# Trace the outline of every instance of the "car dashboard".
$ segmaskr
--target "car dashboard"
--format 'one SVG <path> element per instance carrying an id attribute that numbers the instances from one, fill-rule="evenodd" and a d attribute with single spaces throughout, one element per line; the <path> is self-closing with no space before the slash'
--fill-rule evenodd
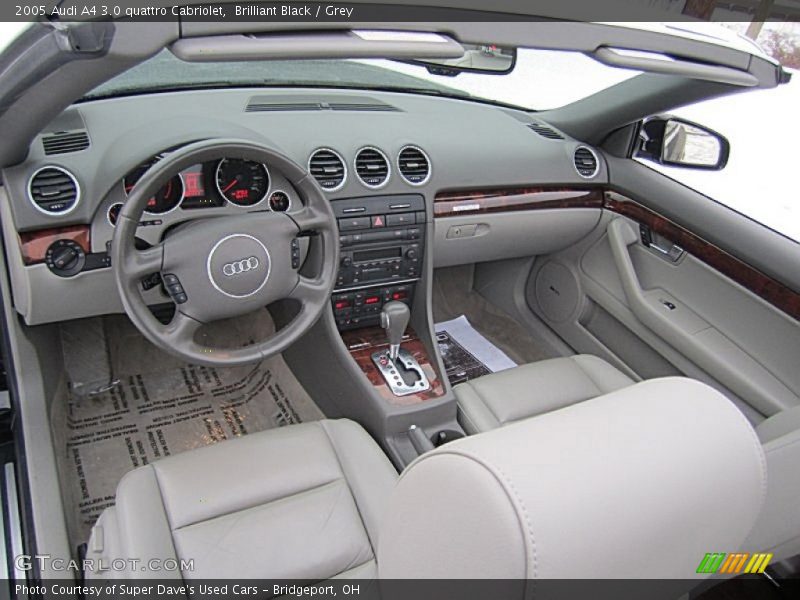
<path id="1" fill-rule="evenodd" d="M 607 182 L 607 169 L 599 153 L 538 119 L 536 114 L 475 101 L 395 92 L 338 90 L 238 88 L 144 94 L 80 102 L 69 108 L 35 139 L 24 162 L 3 171 L 2 218 L 15 307 L 29 325 L 124 312 L 116 290 L 109 253 L 117 214 L 140 177 L 154 164 L 176 148 L 198 140 L 246 140 L 272 147 L 309 171 L 334 207 L 341 234 L 342 261 L 332 307 L 342 328 L 360 325 L 352 310 L 362 289 L 377 289 L 380 302 L 413 294 L 413 284 L 434 267 L 540 253 L 567 245 L 590 230 L 600 217 L 593 209 L 567 211 L 559 219 L 557 228 L 544 212 L 483 211 L 473 202 L 451 202 L 461 192 L 520 188 L 598 190 Z M 151 200 L 137 230 L 137 244 L 156 244 L 175 227 L 191 220 L 254 211 L 293 212 L 302 208 L 301 197 L 278 167 L 231 158 L 191 166 L 174 175 Z M 145 300 L 151 305 L 170 300 L 156 282 L 144 283 Z M 587 157 L 593 167 L 587 171 L 580 161 Z M 435 208 L 447 205 L 446 214 Z"/>

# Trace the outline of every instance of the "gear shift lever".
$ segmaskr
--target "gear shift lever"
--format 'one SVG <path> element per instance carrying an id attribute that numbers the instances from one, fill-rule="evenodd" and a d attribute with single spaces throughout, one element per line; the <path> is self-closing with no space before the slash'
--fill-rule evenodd
<path id="1" fill-rule="evenodd" d="M 383 348 L 373 353 L 371 358 L 375 366 L 383 377 L 389 388 L 395 396 L 404 396 L 429 390 L 431 386 L 427 376 L 412 352 L 405 348 L 401 350 L 401 342 L 409 321 L 410 313 L 409 307 L 404 303 L 396 301 L 390 301 L 384 305 L 380 317 L 380 322 L 387 334 L 389 345 L 389 353 Z"/>
<path id="2" fill-rule="evenodd" d="M 381 314 L 381 325 L 386 331 L 390 347 L 389 354 L 390 361 L 396 361 L 399 355 L 401 341 L 409 321 L 410 311 L 406 304 L 398 301 L 391 301 L 384 305 Z"/>

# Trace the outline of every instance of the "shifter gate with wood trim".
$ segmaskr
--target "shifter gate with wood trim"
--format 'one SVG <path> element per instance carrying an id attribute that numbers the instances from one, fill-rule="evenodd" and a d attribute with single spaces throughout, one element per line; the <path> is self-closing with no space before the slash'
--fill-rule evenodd
<path id="1" fill-rule="evenodd" d="M 383 376 L 392 392 L 396 396 L 404 396 L 425 391 L 431 388 L 430 382 L 418 362 L 411 353 L 401 347 L 401 341 L 410 317 L 410 311 L 407 305 L 401 302 L 393 301 L 385 304 L 381 313 L 381 326 L 386 330 L 389 343 L 388 350 L 380 350 L 372 354 L 372 360 L 376 367 Z"/>

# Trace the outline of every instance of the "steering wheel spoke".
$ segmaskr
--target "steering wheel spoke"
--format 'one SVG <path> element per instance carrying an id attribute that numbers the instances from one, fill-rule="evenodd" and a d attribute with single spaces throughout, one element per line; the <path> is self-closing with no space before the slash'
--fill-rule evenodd
<path id="1" fill-rule="evenodd" d="M 299 301 L 302 303 L 309 302 L 318 301 L 320 297 L 324 296 L 328 290 L 328 285 L 323 280 L 310 278 L 300 275 L 297 284 L 289 297 Z"/>
<path id="2" fill-rule="evenodd" d="M 185 347 L 195 345 L 194 336 L 202 323 L 178 310 L 176 310 L 175 314 L 170 323 L 164 326 L 161 331 L 164 340 L 174 347 Z"/>
<path id="3" fill-rule="evenodd" d="M 134 250 L 128 253 L 125 257 L 125 272 L 132 278 L 140 278 L 153 273 L 161 271 L 163 263 L 164 251 L 163 244 L 159 244 L 150 248 L 143 250 Z"/>
<path id="4" fill-rule="evenodd" d="M 332 225 L 329 215 L 311 205 L 306 205 L 302 210 L 292 214 L 290 216 L 295 222 L 301 232 L 316 232 L 329 229 Z"/>

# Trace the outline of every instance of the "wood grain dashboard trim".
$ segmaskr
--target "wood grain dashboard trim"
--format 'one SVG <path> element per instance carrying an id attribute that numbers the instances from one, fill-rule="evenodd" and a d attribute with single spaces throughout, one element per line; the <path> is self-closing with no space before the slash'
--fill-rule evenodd
<path id="1" fill-rule="evenodd" d="M 54 241 L 68 239 L 79 244 L 85 253 L 91 253 L 90 228 L 87 224 L 62 227 L 25 232 L 19 234 L 20 245 L 23 262 L 26 266 L 38 264 L 44 262 L 47 249 Z"/>
<path id="2" fill-rule="evenodd" d="M 417 360 L 431 383 L 431 388 L 425 392 L 399 397 L 394 395 L 380 373 L 374 365 L 371 358 L 372 354 L 379 349 L 388 346 L 384 330 L 379 327 L 368 327 L 359 329 L 341 332 L 342 339 L 351 355 L 374 388 L 381 397 L 391 404 L 402 406 L 416 405 L 426 401 L 444 396 L 445 392 L 442 380 L 438 376 L 425 347 L 411 327 L 407 329 L 402 342 L 402 348 L 412 353 Z"/>
<path id="3" fill-rule="evenodd" d="M 791 317 L 800 320 L 800 294 L 774 279 L 686 229 L 629 198 L 618 193 L 608 191 L 605 195 L 604 208 L 615 213 L 629 218 L 648 227 L 652 231 L 676 244 L 701 261 L 734 281 Z"/>
<path id="4" fill-rule="evenodd" d="M 515 188 L 442 192 L 436 195 L 434 201 L 434 217 L 440 217 L 550 209 L 567 208 L 595 208 L 599 209 L 603 207 L 603 190 L 599 188 L 580 189 L 553 187 L 532 187 L 528 188 Z"/>

